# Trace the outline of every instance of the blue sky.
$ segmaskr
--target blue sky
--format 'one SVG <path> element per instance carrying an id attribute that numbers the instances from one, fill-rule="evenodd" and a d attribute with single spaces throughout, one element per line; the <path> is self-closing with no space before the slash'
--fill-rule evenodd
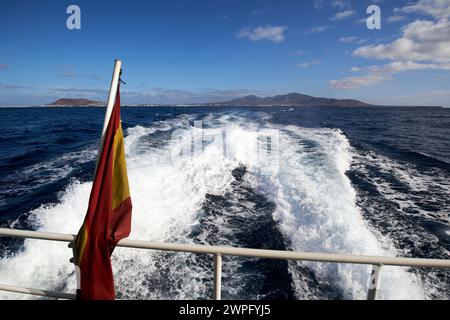
<path id="1" fill-rule="evenodd" d="M 373 103 L 400 105 L 450 105 L 450 0 L 395 1 L 391 0 L 352 1 L 342 0 L 212 0 L 94 1 L 41 1 L 1 0 L 0 5 L 0 105 L 24 105 L 48 103 L 60 97 L 79 97 L 106 100 L 114 59 L 119 58 L 123 61 L 125 85 L 122 90 L 123 103 L 188 103 L 226 100 L 249 94 L 265 96 L 295 91 L 316 96 L 359 99 Z M 366 25 L 366 9 L 373 3 L 381 8 L 381 30 L 369 30 Z M 77 4 L 81 10 L 81 30 L 69 30 L 66 26 L 67 6 Z"/>

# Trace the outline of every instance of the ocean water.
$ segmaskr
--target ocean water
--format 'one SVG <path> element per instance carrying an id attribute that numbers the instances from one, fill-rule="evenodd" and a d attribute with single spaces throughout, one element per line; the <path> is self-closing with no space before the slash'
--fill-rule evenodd
<path id="1" fill-rule="evenodd" d="M 129 180 L 134 210 L 131 238 L 147 240 L 287 250 L 450 259 L 450 109 L 430 108 L 287 108 L 254 107 L 212 108 L 202 107 L 124 108 L 122 112 Z M 86 212 L 104 113 L 103 108 L 0 108 L 0 226 L 54 232 L 77 233 Z M 223 270 L 223 299 L 366 299 L 370 267 L 344 264 L 300 262 L 224 257 Z M 117 294 L 121 299 L 207 299 L 213 296 L 212 260 L 210 256 L 117 248 L 112 257 Z M 69 261 L 72 251 L 63 243 L 3 238 L 0 242 L 0 283 L 53 290 L 69 291 L 75 288 L 74 270 Z M 380 299 L 450 299 L 450 271 L 420 268 L 384 267 L 380 293 Z M 1 299 L 34 297 L 0 292 Z M 258 157 L 262 147 L 264 157 Z"/>

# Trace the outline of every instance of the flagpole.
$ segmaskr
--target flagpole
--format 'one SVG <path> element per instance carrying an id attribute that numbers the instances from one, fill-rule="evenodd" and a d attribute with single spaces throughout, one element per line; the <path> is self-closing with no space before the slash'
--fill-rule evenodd
<path id="1" fill-rule="evenodd" d="M 107 105 L 104 121 L 101 138 L 98 154 L 100 157 L 103 147 L 105 135 L 114 106 L 117 94 L 119 80 L 120 80 L 121 67 L 122 63 L 121 60 L 115 60 L 115 64 L 112 77 Z M 97 160 L 97 166 L 98 162 L 99 156 Z"/>

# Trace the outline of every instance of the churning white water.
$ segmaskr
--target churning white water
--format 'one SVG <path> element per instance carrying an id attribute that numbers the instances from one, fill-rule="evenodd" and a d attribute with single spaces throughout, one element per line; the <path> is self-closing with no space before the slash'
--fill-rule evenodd
<path id="1" fill-rule="evenodd" d="M 207 194 L 224 195 L 233 179 L 232 170 L 242 164 L 247 168 L 246 181 L 276 205 L 273 217 L 291 250 L 380 255 L 396 255 L 388 241 L 372 231 L 362 217 L 355 203 L 356 193 L 345 173 L 349 169 L 352 159 L 352 150 L 345 136 L 339 130 L 325 129 L 308 129 L 295 126 L 257 125 L 235 116 L 212 116 L 203 120 L 203 130 L 192 134 L 192 118 L 184 116 L 149 127 L 136 126 L 127 130 L 126 144 L 128 172 L 133 206 L 132 238 L 153 241 L 173 241 L 183 243 L 193 243 L 190 233 L 199 223 L 201 208 Z M 113 253 L 113 265 L 118 295 L 122 298 L 175 299 L 194 299 L 210 297 L 212 284 L 211 268 L 206 267 L 192 254 L 166 253 L 119 248 Z M 71 251 L 65 243 L 31 240 L 26 240 L 22 250 L 0 261 L 0 283 L 37 288 L 68 291 L 76 288 L 73 267 L 69 262 Z M 38 231 L 76 233 L 85 215 L 91 184 L 74 181 L 67 189 L 61 192 L 58 205 L 44 205 L 33 211 L 29 218 Z M 297 298 L 314 298 L 303 277 L 298 270 L 299 265 L 310 267 L 321 282 L 333 284 L 341 290 L 344 298 L 365 299 L 367 291 L 370 269 L 366 266 L 320 263 L 291 263 L 289 269 Z M 382 275 L 381 299 L 425 298 L 420 283 L 413 274 L 402 268 L 386 267 Z M 261 135 L 279 132 L 277 138 L 271 141 L 272 149 L 280 152 L 266 157 L 264 163 L 256 156 Z M 0 292 L 0 298 L 30 298 L 22 296 Z M 190 156 L 179 156 L 183 152 L 191 151 Z M 176 139 L 169 139 L 176 129 Z M 225 272 L 224 278 L 234 276 Z M 200 141 L 204 142 L 200 148 L 196 147 Z M 216 225 L 222 226 L 219 218 Z"/>

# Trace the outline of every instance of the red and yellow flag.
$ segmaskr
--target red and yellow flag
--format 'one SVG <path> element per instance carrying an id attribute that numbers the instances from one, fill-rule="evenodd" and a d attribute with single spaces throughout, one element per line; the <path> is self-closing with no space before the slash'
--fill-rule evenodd
<path id="1" fill-rule="evenodd" d="M 103 300 L 115 299 L 115 294 L 112 269 L 110 257 L 118 241 L 128 236 L 131 229 L 131 213 L 132 209 L 126 167 L 124 147 L 124 139 L 120 119 L 120 94 L 118 89 L 115 103 L 105 135 L 103 146 L 99 158 L 90 196 L 88 210 L 83 224 L 76 239 L 76 247 L 75 262 L 79 269 L 80 281 L 80 287 L 77 293 L 77 299 L 86 300 L 98 299 Z"/>

